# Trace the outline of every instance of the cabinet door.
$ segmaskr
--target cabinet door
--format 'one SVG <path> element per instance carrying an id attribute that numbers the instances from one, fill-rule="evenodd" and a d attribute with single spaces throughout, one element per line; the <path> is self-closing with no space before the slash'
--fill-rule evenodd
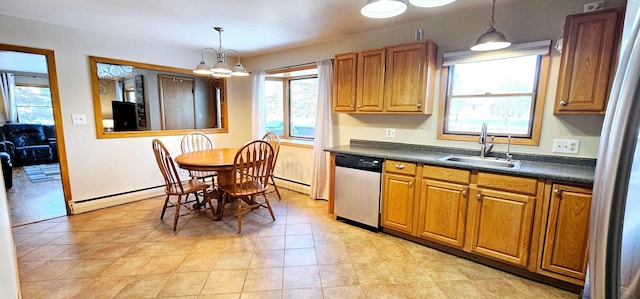
<path id="1" fill-rule="evenodd" d="M 605 112 L 608 94 L 615 74 L 617 55 L 620 39 L 622 20 L 622 9 L 610 9 L 597 12 L 566 16 L 564 33 L 565 33 L 555 108 L 555 114 L 565 114 L 587 113 L 596 114 Z"/>
<path id="2" fill-rule="evenodd" d="M 464 244 L 464 238 L 466 218 L 467 204 L 468 186 L 458 184 L 454 184 L 431 180 L 423 179 L 421 184 L 418 223 L 418 236 L 424 238 L 456 247 L 462 248 Z"/>
<path id="3" fill-rule="evenodd" d="M 471 251 L 489 257 L 516 265 L 523 266 L 527 265 L 532 232 L 532 226 L 534 213 L 535 197 L 524 195 L 485 189 L 478 189 L 472 188 L 472 196 L 470 213 L 473 213 L 471 235 Z"/>
<path id="4" fill-rule="evenodd" d="M 542 255 L 541 269 L 578 279 L 580 281 L 584 281 L 588 257 L 588 245 L 589 221 L 591 198 L 591 191 L 587 189 L 553 183 L 552 192 L 550 196 L 547 223 Z"/>
<path id="5" fill-rule="evenodd" d="M 415 176 L 399 175 L 384 173 L 384 181 L 382 201 L 382 211 L 381 222 L 382 226 L 411 234 L 413 233 L 414 212 Z"/>
<path id="6" fill-rule="evenodd" d="M 339 54 L 335 56 L 334 63 L 334 89 L 333 110 L 336 112 L 342 111 L 343 112 L 355 111 L 356 94 L 357 58 L 357 53 L 351 53 Z"/>
<path id="7" fill-rule="evenodd" d="M 434 42 L 428 41 L 405 45 L 389 47 L 387 53 L 385 87 L 385 110 L 388 112 L 410 112 L 431 113 L 432 105 L 426 105 L 428 100 L 432 104 L 435 80 L 435 62 L 437 47 Z"/>
<path id="8" fill-rule="evenodd" d="M 383 112 L 385 64 L 385 49 L 377 49 L 362 52 L 358 55 L 358 59 L 356 97 L 356 107 L 357 111 L 376 112 Z"/>

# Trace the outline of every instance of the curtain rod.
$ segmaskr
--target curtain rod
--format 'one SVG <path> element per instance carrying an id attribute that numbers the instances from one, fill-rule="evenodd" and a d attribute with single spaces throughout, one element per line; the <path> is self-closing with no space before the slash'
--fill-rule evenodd
<path id="1" fill-rule="evenodd" d="M 269 74 L 278 73 L 283 71 L 287 71 L 287 70 L 300 68 L 309 66 L 310 67 L 317 65 L 317 62 L 311 62 L 307 63 L 303 63 L 289 66 L 271 69 L 265 70 L 265 73 Z M 330 59 L 333 63 L 333 59 L 334 58 Z"/>

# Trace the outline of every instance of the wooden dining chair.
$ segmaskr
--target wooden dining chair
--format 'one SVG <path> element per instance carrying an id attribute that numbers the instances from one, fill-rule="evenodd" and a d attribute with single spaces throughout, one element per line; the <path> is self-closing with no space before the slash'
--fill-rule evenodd
<path id="1" fill-rule="evenodd" d="M 238 150 L 235 156 L 232 173 L 232 180 L 227 184 L 222 184 L 218 187 L 224 192 L 220 215 L 224 213 L 225 204 L 235 199 L 237 200 L 237 211 L 238 233 L 241 233 L 243 212 L 248 210 L 252 210 L 262 207 L 267 208 L 273 220 L 275 221 L 275 217 L 268 198 L 266 194 L 269 178 L 275 157 L 275 153 L 272 147 L 268 142 L 260 140 L 255 140 L 246 144 Z M 262 195 L 263 201 L 258 201 L 259 196 L 256 195 Z"/>
<path id="2" fill-rule="evenodd" d="M 273 165 L 269 176 L 273 190 L 268 191 L 267 194 L 271 193 L 276 192 L 279 200 L 281 200 L 281 196 L 279 192 L 278 188 L 275 182 L 273 173 L 275 170 L 275 168 L 279 154 L 280 144 L 280 139 L 277 133 L 271 132 L 267 132 L 262 138 L 262 140 L 267 142 L 271 145 L 274 150 L 274 154 L 275 156 L 273 160 Z"/>
<path id="3" fill-rule="evenodd" d="M 182 139 L 181 142 L 181 150 L 183 154 L 196 151 L 204 150 L 213 149 L 214 147 L 213 141 L 205 134 L 200 132 L 195 131 L 187 133 Z M 189 174 L 192 178 L 205 180 L 211 178 L 212 185 L 216 186 L 215 185 L 215 181 L 216 171 L 197 171 L 189 170 Z"/>
<path id="4" fill-rule="evenodd" d="M 210 185 L 193 178 L 187 181 L 181 181 L 177 171 L 176 167 L 170 154 L 162 142 L 155 138 L 152 142 L 152 146 L 158 166 L 165 180 L 165 189 L 166 197 L 160 219 L 163 219 L 166 209 L 171 207 L 175 207 L 175 214 L 174 219 L 173 230 L 175 232 L 179 216 L 183 216 L 195 212 L 189 204 L 194 203 L 200 206 L 201 204 L 197 196 L 198 191 L 203 194 L 203 204 L 208 204 L 211 209 L 214 219 L 216 214 L 207 191 Z M 180 214 L 181 206 L 185 207 L 190 211 L 187 213 Z M 194 200 L 188 201 L 188 195 L 192 193 L 196 195 Z M 177 201 L 173 202 L 169 198 L 173 196 L 177 196 Z M 184 195 L 185 202 L 182 201 Z"/>

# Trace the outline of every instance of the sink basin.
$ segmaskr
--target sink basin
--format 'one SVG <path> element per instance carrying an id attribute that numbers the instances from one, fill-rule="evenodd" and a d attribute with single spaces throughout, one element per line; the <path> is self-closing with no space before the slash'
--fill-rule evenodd
<path id="1" fill-rule="evenodd" d="M 520 161 L 511 160 L 511 161 L 504 159 L 492 157 L 488 157 L 482 158 L 474 156 L 454 155 L 447 155 L 440 158 L 439 160 L 446 161 L 457 162 L 467 164 L 471 164 L 479 166 L 485 166 L 492 167 L 503 168 L 520 169 Z"/>

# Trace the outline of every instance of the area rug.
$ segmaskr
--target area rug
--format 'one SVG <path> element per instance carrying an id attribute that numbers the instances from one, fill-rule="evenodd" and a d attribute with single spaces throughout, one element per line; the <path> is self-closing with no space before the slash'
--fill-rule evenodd
<path id="1" fill-rule="evenodd" d="M 34 165 L 24 166 L 23 168 L 28 177 L 32 183 L 42 182 L 46 181 L 55 180 L 60 180 L 60 170 L 58 162 L 53 164 L 48 164 Z"/>

